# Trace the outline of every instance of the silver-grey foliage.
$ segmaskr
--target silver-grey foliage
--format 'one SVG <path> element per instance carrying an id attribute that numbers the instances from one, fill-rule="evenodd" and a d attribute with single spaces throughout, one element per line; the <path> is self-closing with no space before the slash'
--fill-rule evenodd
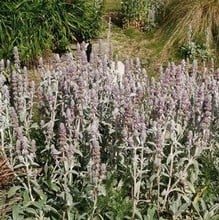
<path id="1" fill-rule="evenodd" d="M 127 219 L 211 219 L 219 211 L 217 196 L 207 199 L 203 196 L 209 186 L 203 176 L 202 165 L 202 158 L 205 153 L 211 154 L 214 159 L 213 163 L 217 168 L 218 160 L 217 156 L 219 137 L 219 91 L 218 70 L 199 67 L 196 62 L 192 64 L 184 61 L 180 64 L 169 63 L 167 67 L 159 70 L 158 79 L 148 78 L 145 70 L 141 68 L 140 61 L 126 60 L 124 64 L 124 72 L 119 76 L 120 72 L 116 69 L 116 63 L 103 54 L 92 54 L 91 60 L 88 64 L 83 48 L 78 45 L 76 57 L 71 54 L 60 57 L 57 54 L 54 65 L 49 69 L 45 68 L 41 58 L 38 69 L 41 76 L 40 84 L 36 89 L 34 83 L 29 81 L 27 70 L 20 67 L 19 58 L 15 48 L 15 64 L 9 72 L 10 78 L 10 85 L 4 85 L 7 68 L 1 60 L 0 86 L 0 105 L 1 117 L 0 124 L 1 146 L 2 157 L 7 158 L 8 164 L 14 171 L 15 179 L 11 184 L 10 197 L 18 197 L 19 201 L 15 202 L 8 216 L 17 216 L 17 219 L 52 219 L 85 219 L 122 219 L 125 215 Z M 122 202 L 115 201 L 115 192 L 122 197 Z M 117 205 L 125 205 L 120 211 Z"/>

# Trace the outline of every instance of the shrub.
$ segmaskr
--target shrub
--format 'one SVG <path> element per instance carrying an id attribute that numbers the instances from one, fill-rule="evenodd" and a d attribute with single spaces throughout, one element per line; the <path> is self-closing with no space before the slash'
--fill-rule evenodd
<path id="1" fill-rule="evenodd" d="M 123 24 L 126 26 L 134 26 L 139 28 L 143 30 L 149 30 L 157 25 L 157 19 L 161 14 L 162 8 L 166 1 L 162 0 L 157 1 L 151 0 L 140 0 L 136 1 L 132 0 L 126 0 L 121 2 L 121 12 L 123 19 Z"/>
<path id="2" fill-rule="evenodd" d="M 19 58 L 15 48 L 15 63 L 13 71 L 8 63 L 5 67 L 3 60 L 0 64 L 0 104 L 1 118 L 0 122 L 1 148 L 1 154 L 14 174 L 14 178 L 7 193 L 8 201 L 15 201 L 7 213 L 7 219 L 119 219 L 187 219 L 217 219 L 219 207 L 218 201 L 219 191 L 211 191 L 218 183 L 213 181 L 209 183 L 214 177 L 209 178 L 207 169 L 219 174 L 218 166 L 219 120 L 219 71 L 212 67 L 207 74 L 202 74 L 202 68 L 198 67 L 196 61 L 192 65 L 183 61 L 178 65 L 172 63 L 168 65 L 166 69 L 160 68 L 158 80 L 148 78 L 138 59 L 134 62 L 130 60 L 126 60 L 124 72 L 117 70 L 118 63 L 109 59 L 100 50 L 98 54 L 93 54 L 91 62 L 87 63 L 85 51 L 78 45 L 77 56 L 73 58 L 72 54 L 67 54 L 61 58 L 57 55 L 55 65 L 49 70 L 44 67 L 41 59 L 39 63 L 39 70 L 41 77 L 39 88 L 35 88 L 34 83 L 29 81 L 27 70 L 20 67 Z M 10 86 L 4 85 L 5 80 L 4 75 L 5 70 L 10 72 Z M 40 109 L 39 121 L 33 121 L 34 108 Z M 211 166 L 206 166 L 205 161 L 212 162 Z"/>
<path id="3" fill-rule="evenodd" d="M 101 21 L 101 2 L 93 0 L 83 1 L 84 0 L 77 1 L 53 0 L 49 1 L 37 0 L 26 0 L 20 1 L 6 1 L 2 2 L 0 10 L 0 28 L 1 32 L 0 43 L 0 57 L 8 58 L 12 54 L 13 46 L 18 46 L 20 49 L 20 57 L 22 61 L 29 61 L 46 52 L 55 50 L 61 52 L 69 48 L 71 42 L 75 40 L 79 37 L 84 39 L 92 38 L 97 35 Z"/>
<path id="4" fill-rule="evenodd" d="M 203 61 L 209 60 L 214 57 L 213 56 L 210 49 L 209 44 L 208 46 L 206 41 L 206 43 L 201 43 L 194 41 L 193 42 L 192 35 L 192 31 L 191 28 L 188 32 L 188 39 L 186 43 L 185 43 L 179 48 L 179 52 L 181 56 L 181 58 L 185 59 L 189 59 L 188 58 L 192 60 L 197 59 L 199 59 Z"/>

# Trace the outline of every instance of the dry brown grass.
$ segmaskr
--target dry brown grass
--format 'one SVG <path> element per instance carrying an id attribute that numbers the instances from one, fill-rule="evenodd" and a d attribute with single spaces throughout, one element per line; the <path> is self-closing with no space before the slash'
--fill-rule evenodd
<path id="1" fill-rule="evenodd" d="M 6 185 L 10 182 L 12 181 L 14 174 L 13 170 L 12 169 L 8 167 L 7 162 L 7 160 L 5 159 L 1 159 L 0 162 L 0 188 L 4 187 Z"/>
<path id="2" fill-rule="evenodd" d="M 165 47 L 171 47 L 177 42 L 182 42 L 186 40 L 189 26 L 191 26 L 192 30 L 194 36 L 193 37 L 199 40 L 207 41 L 207 43 L 212 46 L 218 45 L 219 39 L 219 0 L 173 0 L 167 5 L 167 9 L 165 21 L 163 28 L 163 32 L 168 33 L 169 37 Z"/>

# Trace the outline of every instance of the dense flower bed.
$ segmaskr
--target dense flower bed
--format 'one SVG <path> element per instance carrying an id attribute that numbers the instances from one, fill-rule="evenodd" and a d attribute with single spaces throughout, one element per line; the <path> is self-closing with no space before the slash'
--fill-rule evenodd
<path id="1" fill-rule="evenodd" d="M 0 127 L 2 159 L 7 160 L 8 169 L 13 170 L 13 175 L 7 183 L 8 188 L 7 199 L 11 204 L 4 217 L 8 219 L 132 219 L 217 219 L 219 190 L 218 186 L 219 106 L 219 71 L 214 69 L 214 65 L 209 69 L 197 65 L 195 60 L 193 64 L 183 61 L 178 65 L 171 63 L 165 68 L 160 68 L 157 79 L 147 77 L 146 70 L 142 69 L 139 59 L 124 61 L 124 74 L 117 70 L 117 61 L 113 60 L 99 51 L 94 52 L 88 64 L 84 49 L 78 45 L 77 55 L 67 54 L 61 58 L 57 55 L 54 67 L 48 71 L 44 66 L 41 58 L 38 69 L 41 75 L 40 87 L 29 81 L 26 68 L 21 68 L 17 49 L 15 48 L 15 64 L 5 63 L 2 59 L 0 67 L 0 108 L 1 114 Z M 7 83 L 5 76 L 7 72 L 10 76 Z"/>

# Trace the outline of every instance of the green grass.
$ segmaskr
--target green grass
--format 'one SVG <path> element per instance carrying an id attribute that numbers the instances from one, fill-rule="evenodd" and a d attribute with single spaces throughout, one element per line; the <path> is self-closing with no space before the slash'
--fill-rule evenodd
<path id="1" fill-rule="evenodd" d="M 106 13 L 115 12 L 119 10 L 121 6 L 121 1 L 119 0 L 104 0 L 104 12 Z"/>

